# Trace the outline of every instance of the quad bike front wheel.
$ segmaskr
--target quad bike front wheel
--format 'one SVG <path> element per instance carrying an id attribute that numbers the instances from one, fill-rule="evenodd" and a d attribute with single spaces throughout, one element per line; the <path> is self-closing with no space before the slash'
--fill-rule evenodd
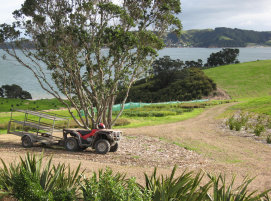
<path id="1" fill-rule="evenodd" d="M 109 140 L 101 139 L 97 141 L 95 145 L 95 152 L 99 154 L 107 154 L 105 153 L 109 152 L 110 148 L 110 143 L 107 141 Z"/>
<path id="2" fill-rule="evenodd" d="M 67 138 L 65 142 L 65 146 L 66 150 L 71 151 L 78 151 L 79 149 L 78 141 L 74 138 L 72 137 L 68 137 L 70 138 Z"/>
<path id="3" fill-rule="evenodd" d="M 116 152 L 118 149 L 118 143 L 117 142 L 112 146 L 110 148 L 110 152 Z"/>

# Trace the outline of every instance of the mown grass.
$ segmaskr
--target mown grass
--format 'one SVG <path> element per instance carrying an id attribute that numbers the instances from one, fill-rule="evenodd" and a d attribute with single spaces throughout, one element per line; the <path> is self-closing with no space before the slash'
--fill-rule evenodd
<path id="1" fill-rule="evenodd" d="M 50 99 L 32 100 L 13 99 L 0 98 L 0 112 L 8 112 L 12 110 L 10 109 L 20 109 L 39 110 L 45 110 L 54 109 L 56 110 L 65 107 L 65 106 L 56 99 Z"/>
<path id="2" fill-rule="evenodd" d="M 128 128 L 135 127 L 150 126 L 154 125 L 171 123 L 185 120 L 196 116 L 200 114 L 204 111 L 204 108 L 230 101 L 210 101 L 208 102 L 190 103 L 168 104 L 159 104 L 124 110 L 123 115 L 118 119 L 114 128 Z M 0 134 L 5 133 L 11 114 L 10 112 L 2 112 L 0 115 Z M 13 112 L 12 117 L 17 120 L 24 120 L 24 113 L 17 112 Z M 53 111 L 53 113 L 65 116 L 70 117 L 69 111 L 65 110 L 57 110 Z M 70 127 L 77 127 L 76 123 L 71 119 L 70 123 Z M 32 116 L 28 116 L 32 119 L 38 121 L 38 117 Z M 43 122 L 48 123 L 52 123 L 52 120 L 43 120 Z M 63 122 L 57 122 L 57 125 L 63 126 Z M 77 112 L 74 110 L 74 115 Z"/>
<path id="3" fill-rule="evenodd" d="M 233 111 L 237 110 L 241 110 L 247 112 L 259 113 L 260 114 L 271 115 L 271 96 L 267 96 L 263 97 L 251 98 L 245 99 L 241 99 L 239 104 L 230 107 L 230 110 L 234 110 Z"/>
<path id="4" fill-rule="evenodd" d="M 192 118 L 202 113 L 205 110 L 202 108 L 198 109 L 194 109 L 193 111 L 184 113 L 179 115 L 173 115 L 162 117 L 136 117 L 130 118 L 126 116 L 123 116 L 121 117 L 131 122 L 127 125 L 119 126 L 115 126 L 115 128 L 133 128 L 145 126 L 150 126 L 162 124 L 172 123 L 185 120 L 191 118 Z"/>
<path id="5" fill-rule="evenodd" d="M 238 64 L 222 66 L 205 70 L 204 71 L 206 75 L 213 79 L 218 86 L 223 89 L 233 98 L 241 98 L 260 97 L 267 96 L 271 94 L 271 60 L 266 60 L 262 61 L 258 61 Z"/>

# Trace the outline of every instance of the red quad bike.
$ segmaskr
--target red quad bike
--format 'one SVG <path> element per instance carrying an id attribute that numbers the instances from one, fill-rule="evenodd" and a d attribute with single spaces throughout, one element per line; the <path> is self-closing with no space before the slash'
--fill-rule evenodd
<path id="1" fill-rule="evenodd" d="M 71 151 L 82 151 L 87 148 L 90 147 L 94 149 L 96 153 L 101 154 L 105 154 L 110 151 L 111 152 L 116 152 L 118 148 L 118 143 L 120 140 L 122 133 L 121 131 L 116 131 L 107 129 L 103 129 L 81 130 L 75 130 L 63 129 L 63 134 L 65 145 L 66 150 Z"/>

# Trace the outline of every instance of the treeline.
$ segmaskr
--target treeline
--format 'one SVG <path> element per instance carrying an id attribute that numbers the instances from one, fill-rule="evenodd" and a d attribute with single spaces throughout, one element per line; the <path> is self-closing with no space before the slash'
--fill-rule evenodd
<path id="1" fill-rule="evenodd" d="M 184 62 L 178 59 L 174 60 L 167 56 L 158 59 L 153 63 L 152 70 L 149 77 L 137 81 L 131 88 L 129 93 L 128 100 L 134 102 L 156 102 L 179 101 L 185 101 L 199 99 L 211 95 L 216 89 L 216 85 L 213 80 L 206 76 L 202 70 L 202 69 L 229 64 L 240 63 L 237 59 L 239 53 L 239 49 L 229 49 L 227 48 L 215 53 L 212 53 L 207 60 L 207 64 L 203 64 L 202 60 L 192 61 L 186 61 Z M 127 91 L 121 91 L 120 95 L 117 97 L 116 102 L 120 103 L 123 96 Z"/>
<path id="2" fill-rule="evenodd" d="M 15 84 L 11 85 L 4 85 L 0 87 L 0 97 L 4 98 L 8 98 L 23 99 L 32 99 L 32 97 L 30 93 L 26 91 L 25 91 L 19 86 Z"/>
<path id="3" fill-rule="evenodd" d="M 182 46 L 205 47 L 245 47 L 251 45 L 260 45 L 271 46 L 271 32 L 261 32 L 250 30 L 244 30 L 235 28 L 235 29 L 220 27 L 221 28 L 210 29 L 196 30 L 192 30 L 184 31 L 179 38 L 173 33 L 170 33 L 167 35 L 166 42 L 168 46 L 180 45 Z"/>

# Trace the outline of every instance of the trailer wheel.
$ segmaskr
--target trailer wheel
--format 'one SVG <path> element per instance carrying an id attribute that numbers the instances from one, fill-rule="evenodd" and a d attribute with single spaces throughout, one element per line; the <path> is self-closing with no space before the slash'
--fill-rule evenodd
<path id="1" fill-rule="evenodd" d="M 73 137 L 69 137 L 65 142 L 65 146 L 66 150 L 71 151 L 78 151 L 79 149 L 78 141 L 74 138 Z"/>
<path id="2" fill-rule="evenodd" d="M 33 146 L 33 143 L 30 137 L 26 135 L 24 136 L 23 136 L 21 140 L 22 140 L 22 146 L 26 148 L 29 148 Z"/>
<path id="3" fill-rule="evenodd" d="M 95 145 L 95 149 L 96 153 L 101 154 L 106 154 L 110 149 L 110 143 L 107 141 L 109 140 L 101 139 L 97 141 Z"/>
<path id="4" fill-rule="evenodd" d="M 116 141 L 115 145 L 111 146 L 110 148 L 110 152 L 116 152 L 118 149 L 118 143 Z"/>

